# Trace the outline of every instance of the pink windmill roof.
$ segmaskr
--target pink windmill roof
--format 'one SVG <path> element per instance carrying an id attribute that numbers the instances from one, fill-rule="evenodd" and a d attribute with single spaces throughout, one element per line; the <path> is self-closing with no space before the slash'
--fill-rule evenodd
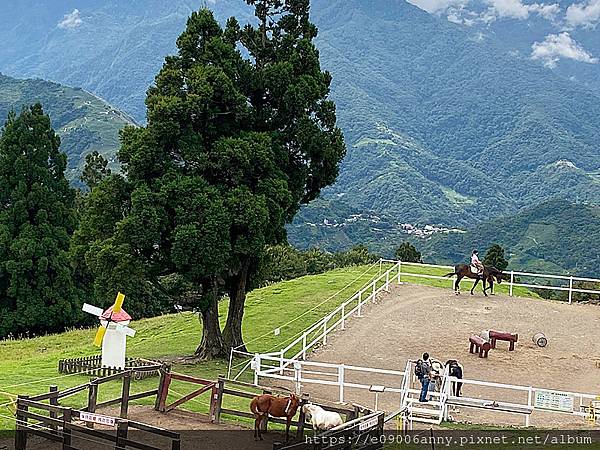
<path id="1" fill-rule="evenodd" d="M 110 318 L 112 321 L 117 322 L 129 321 L 132 320 L 131 316 L 123 309 L 121 309 L 121 311 L 117 313 L 113 313 L 113 311 L 114 305 L 109 308 L 102 314 L 101 319 L 107 320 Z"/>

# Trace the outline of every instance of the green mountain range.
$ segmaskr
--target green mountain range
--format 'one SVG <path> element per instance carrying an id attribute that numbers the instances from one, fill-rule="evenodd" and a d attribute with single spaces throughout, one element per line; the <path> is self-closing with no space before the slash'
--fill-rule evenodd
<path id="1" fill-rule="evenodd" d="M 77 184 L 79 174 L 85 161 L 85 157 L 89 152 L 97 151 L 106 157 L 113 168 L 117 168 L 116 151 L 119 146 L 119 130 L 128 124 L 135 124 L 132 118 L 90 93 L 80 88 L 73 88 L 41 80 L 19 80 L 0 74 L 0 120 L 3 124 L 10 111 L 19 112 L 23 107 L 40 102 L 51 118 L 53 126 L 61 138 L 61 149 L 68 157 L 67 177 Z"/>
<path id="2" fill-rule="evenodd" d="M 431 242 L 448 236 L 466 247 L 451 255 L 431 247 L 429 257 L 454 258 L 470 249 L 469 235 L 447 231 L 456 227 L 476 230 L 478 226 L 509 226 L 504 220 L 519 218 L 521 225 L 535 221 L 536 206 L 561 197 L 572 203 L 600 204 L 600 91 L 595 83 L 598 65 L 573 62 L 557 71 L 530 57 L 531 39 L 540 40 L 560 27 L 536 20 L 527 32 L 527 24 L 498 18 L 492 22 L 467 25 L 451 23 L 445 14 L 430 14 L 403 0 L 312 0 L 312 15 L 319 29 L 318 44 L 323 65 L 333 74 L 332 98 L 336 101 L 338 116 L 349 148 L 337 183 L 323 192 L 322 199 L 304 208 L 289 229 L 290 241 L 300 247 L 319 245 L 332 251 L 365 241 L 375 250 L 387 253 L 406 235 L 405 224 L 423 231 L 428 226 L 442 231 Z M 191 11 L 205 5 L 214 10 L 221 21 L 234 14 L 242 21 L 252 19 L 244 0 L 174 0 L 168 3 L 157 0 L 57 0 L 40 9 L 35 0 L 5 0 L 0 6 L 0 38 L 5 44 L 0 52 L 0 70 L 19 77 L 36 76 L 86 88 L 143 121 L 145 93 L 166 54 L 174 52 L 174 43 Z M 599 34 L 581 29 L 571 32 L 597 56 L 600 50 Z M 569 232 L 588 237 L 596 230 L 583 225 Z M 474 2 L 468 6 L 478 12 L 486 11 L 490 4 Z M 554 263 L 565 269 L 574 269 L 568 257 Z M 556 250 L 566 254 L 573 251 L 563 244 Z"/>
<path id="3" fill-rule="evenodd" d="M 515 271 L 525 268 L 541 273 L 573 272 L 578 274 L 597 277 L 600 264 L 600 245 L 597 240 L 600 235 L 600 206 L 570 203 L 562 200 L 553 200 L 521 212 L 513 216 L 503 217 L 481 224 L 464 234 L 439 235 L 428 241 L 423 241 L 420 245 L 426 260 L 452 264 L 466 261 L 472 248 L 484 250 L 494 243 L 499 243 L 507 249 L 510 265 Z"/>

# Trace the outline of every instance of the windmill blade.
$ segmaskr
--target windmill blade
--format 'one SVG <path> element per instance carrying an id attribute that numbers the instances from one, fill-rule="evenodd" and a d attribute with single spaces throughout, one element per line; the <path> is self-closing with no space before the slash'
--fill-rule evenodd
<path id="1" fill-rule="evenodd" d="M 133 337 L 135 336 L 136 332 L 135 330 L 125 325 L 119 324 L 117 322 L 116 327 L 116 329 L 123 332 L 128 336 Z"/>
<path id="2" fill-rule="evenodd" d="M 125 295 L 120 292 L 117 295 L 113 309 L 113 312 L 118 313 L 122 310 L 122 306 L 125 298 Z"/>
<path id="3" fill-rule="evenodd" d="M 97 317 L 99 317 L 103 314 L 103 310 L 102 309 L 86 303 L 84 303 L 82 309 L 83 311 L 93 315 Z"/>
<path id="4" fill-rule="evenodd" d="M 106 327 L 102 326 L 101 325 L 98 329 L 93 342 L 96 347 L 101 347 L 106 331 Z"/>

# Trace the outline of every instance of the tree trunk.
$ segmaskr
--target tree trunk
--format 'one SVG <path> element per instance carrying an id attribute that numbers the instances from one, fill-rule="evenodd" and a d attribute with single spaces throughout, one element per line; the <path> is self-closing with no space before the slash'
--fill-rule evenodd
<path id="1" fill-rule="evenodd" d="M 202 324 L 202 339 L 200 344 L 197 348 L 195 354 L 200 359 L 206 359 L 223 358 L 227 356 L 227 353 L 219 323 L 218 306 L 218 295 L 214 292 L 210 294 L 209 304 L 201 311 L 199 318 Z"/>
<path id="2" fill-rule="evenodd" d="M 247 352 L 242 335 L 242 326 L 245 303 L 246 295 L 246 290 L 250 261 L 245 259 L 242 263 L 241 269 L 237 275 L 233 277 L 229 293 L 230 300 L 227 321 L 223 333 L 224 341 L 227 349 L 233 348 L 243 352 Z"/>

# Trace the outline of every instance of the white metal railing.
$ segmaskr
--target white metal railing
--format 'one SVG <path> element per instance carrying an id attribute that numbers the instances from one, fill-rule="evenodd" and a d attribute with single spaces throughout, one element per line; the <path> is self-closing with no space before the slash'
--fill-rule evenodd
<path id="1" fill-rule="evenodd" d="M 403 371 L 338 364 L 285 359 L 282 370 L 279 357 L 256 354 L 245 354 L 252 358 L 252 368 L 254 372 L 254 383 L 259 386 L 261 377 L 290 382 L 299 394 L 303 385 L 311 384 L 334 387 L 337 392 L 338 402 L 349 401 L 348 388 L 369 392 L 372 385 L 385 385 L 384 393 L 376 394 L 388 399 L 387 405 L 392 401 L 401 408 L 396 413 L 406 411 L 409 415 L 412 405 L 410 395 L 419 395 L 420 389 L 411 387 L 414 361 L 408 360 Z M 515 385 L 478 380 L 460 379 L 450 376 L 447 366 L 443 372 L 440 390 L 428 393 L 440 403 L 438 420 L 439 424 L 448 417 L 448 405 L 457 404 L 467 408 L 484 408 L 493 411 L 492 404 L 500 405 L 500 412 L 525 416 L 525 426 L 529 426 L 531 412 L 538 410 L 548 413 L 568 414 L 583 417 L 589 417 L 588 406 L 599 398 L 594 394 L 563 391 L 532 386 Z M 537 391 L 549 391 L 555 394 L 573 397 L 573 411 L 541 409 L 535 407 L 535 395 Z M 453 397 L 451 391 L 452 384 L 457 382 L 483 388 L 480 397 Z M 498 394 L 489 390 L 513 391 L 516 395 L 506 401 L 498 401 Z M 350 381 L 358 378 L 368 379 L 369 383 Z M 528 393 L 526 401 L 517 393 Z"/>
<path id="2" fill-rule="evenodd" d="M 284 348 L 277 352 L 268 353 L 268 355 L 278 355 L 280 359 L 282 366 L 285 359 L 293 360 L 306 359 L 307 353 L 314 347 L 319 344 L 326 344 L 328 335 L 337 329 L 344 330 L 346 321 L 352 316 L 362 317 L 362 310 L 365 304 L 376 299 L 376 296 L 383 291 L 388 292 L 390 284 L 394 279 L 399 280 L 401 265 L 399 262 L 395 262 L 391 267 L 369 282 L 358 291 L 351 297 L 321 319 L 303 331 L 300 335 Z M 379 263 L 385 263 L 381 259 Z M 295 353 L 293 352 L 295 348 L 297 349 Z"/>
<path id="3" fill-rule="evenodd" d="M 520 287 L 568 292 L 568 302 L 571 304 L 573 300 L 573 294 L 576 293 L 600 294 L 600 279 L 567 275 L 543 274 L 527 272 L 511 271 L 504 272 L 504 275 L 511 277 L 508 281 L 509 295 L 513 297 L 513 287 Z M 454 267 L 441 265 L 418 263 L 407 262 L 385 259 L 381 259 L 380 264 L 390 263 L 398 265 L 399 281 L 402 275 L 415 278 L 423 278 L 445 280 L 450 280 L 452 287 L 454 283 L 454 277 L 450 278 L 437 275 L 409 272 L 410 267 L 419 267 L 445 269 L 450 271 L 454 271 Z M 566 285 L 555 286 L 532 283 L 519 282 L 515 277 L 539 278 L 551 280 L 562 281 Z M 598 283 L 599 289 L 586 289 L 574 287 L 575 282 L 581 282 Z M 464 281 L 473 282 L 473 280 L 467 279 L 463 279 Z"/>
<path id="4" fill-rule="evenodd" d="M 289 382 L 294 385 L 296 392 L 300 393 L 302 384 L 313 384 L 329 386 L 336 386 L 338 393 L 338 402 L 344 402 L 346 397 L 345 392 L 349 388 L 368 391 L 372 385 L 379 384 L 385 386 L 385 391 L 381 395 L 393 394 L 396 398 L 404 392 L 403 388 L 407 374 L 403 371 L 365 367 L 350 365 L 285 359 L 282 366 L 279 357 L 262 354 L 251 355 L 246 353 L 247 356 L 253 356 L 252 367 L 254 374 L 254 384 L 260 385 L 260 378 L 270 378 Z M 361 375 L 369 379 L 369 384 L 351 381 Z"/>

